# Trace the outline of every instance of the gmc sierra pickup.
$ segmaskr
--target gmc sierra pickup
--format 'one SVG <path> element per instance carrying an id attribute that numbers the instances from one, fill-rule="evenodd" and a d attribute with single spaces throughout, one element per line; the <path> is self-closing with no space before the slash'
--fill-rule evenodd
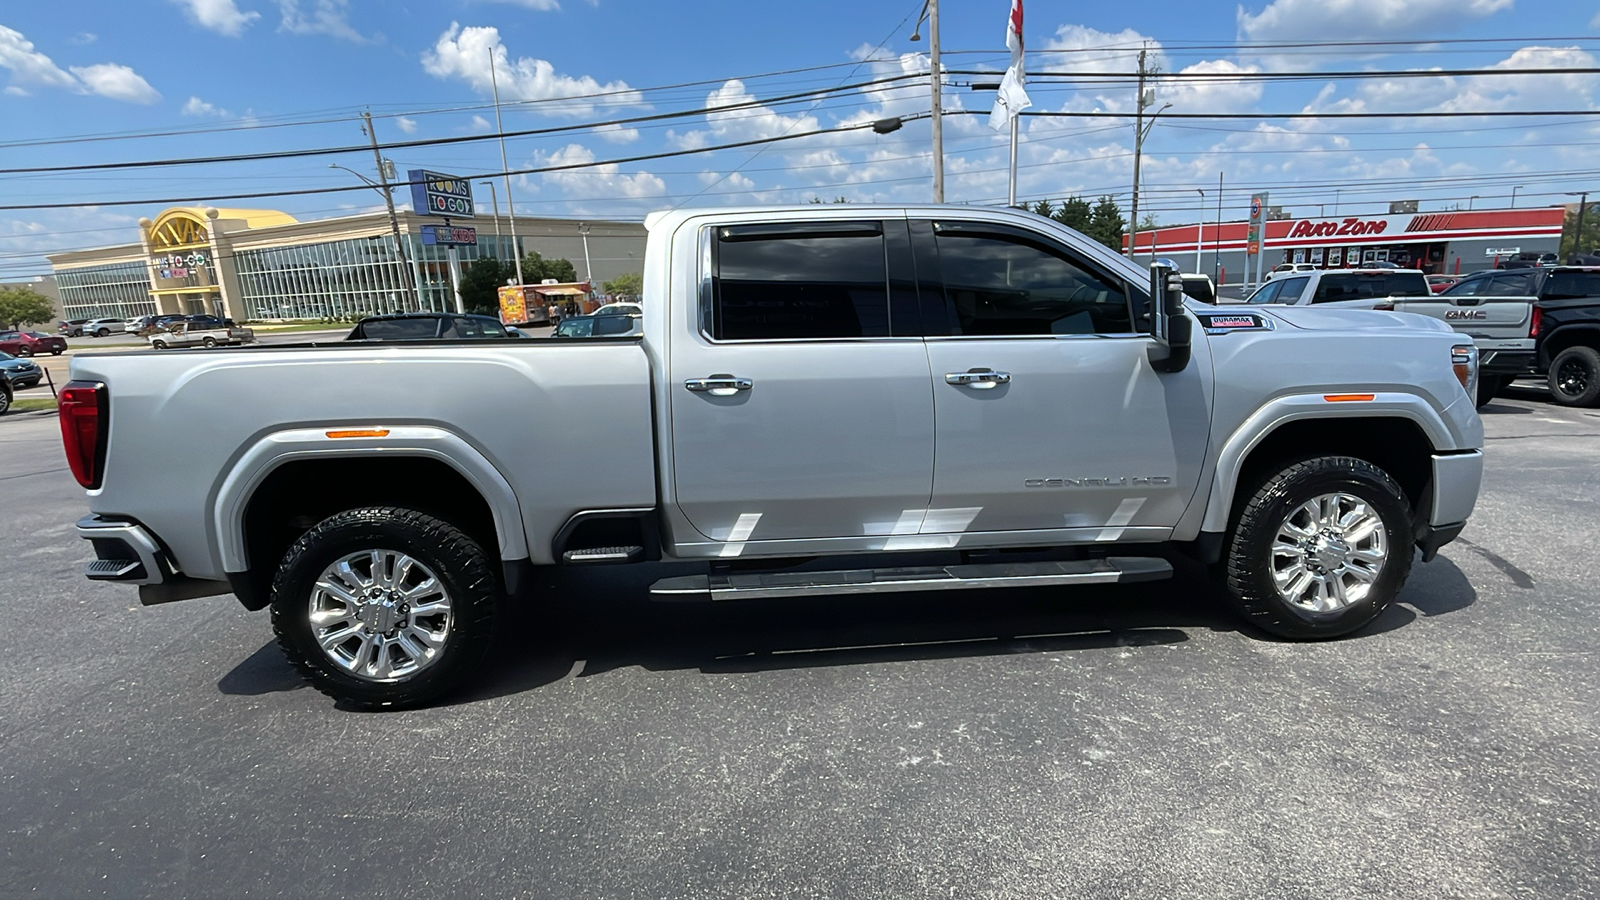
<path id="1" fill-rule="evenodd" d="M 1296 308 L 1239 310 L 1186 302 L 1180 274 L 1164 263 L 1144 269 L 1052 221 L 1020 211 L 959 207 L 822 207 L 675 211 L 649 216 L 642 336 L 539 340 L 471 340 L 77 355 L 60 407 L 67 456 L 93 511 L 78 527 L 96 550 L 88 577 L 136 584 L 146 604 L 232 591 L 247 610 L 268 608 L 283 652 L 318 689 L 357 706 L 420 705 L 463 682 L 484 655 L 503 599 L 532 599 L 535 567 L 691 561 L 700 571 L 660 578 L 651 593 L 664 600 L 741 601 L 824 594 L 1115 583 L 1168 577 L 1175 551 L 1213 563 L 1230 602 L 1262 630 L 1293 639 L 1331 638 L 1363 627 L 1395 598 L 1419 549 L 1425 559 L 1460 532 L 1474 506 L 1482 470 L 1482 427 L 1473 404 L 1476 351 L 1441 322 L 1393 313 Z M 549 478 L 549 460 L 579 461 L 602 478 Z"/>

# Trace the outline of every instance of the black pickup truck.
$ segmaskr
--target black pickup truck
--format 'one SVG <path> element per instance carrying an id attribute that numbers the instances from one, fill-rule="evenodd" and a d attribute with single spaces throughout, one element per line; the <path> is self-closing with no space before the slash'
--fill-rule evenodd
<path id="1" fill-rule="evenodd" d="M 1471 335 L 1479 346 L 1481 365 L 1479 403 L 1486 402 L 1515 377 L 1544 377 L 1556 402 L 1571 406 L 1600 405 L 1600 266 L 1554 266 L 1473 273 L 1431 298 L 1405 298 L 1394 303 L 1394 309 L 1428 315 L 1445 320 L 1463 334 Z"/>

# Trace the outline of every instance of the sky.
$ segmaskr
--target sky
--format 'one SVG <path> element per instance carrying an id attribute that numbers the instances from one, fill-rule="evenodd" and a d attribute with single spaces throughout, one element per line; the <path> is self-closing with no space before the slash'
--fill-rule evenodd
<path id="1" fill-rule="evenodd" d="M 672 0 L 438 0 L 425 4 L 366 0 L 62 0 L 0 6 L 0 208 L 0 258 L 0 281 L 49 271 L 43 254 L 137 240 L 136 221 L 179 202 L 263 192 L 353 188 L 298 196 L 205 200 L 206 205 L 280 209 L 303 220 L 382 209 L 380 196 L 331 163 L 376 176 L 371 150 L 292 158 L 69 172 L 8 170 L 366 146 L 358 115 L 370 109 L 381 143 L 481 137 L 496 132 L 490 67 L 499 83 L 505 131 L 545 130 L 505 141 L 510 170 L 565 168 L 512 177 L 517 214 L 635 220 L 656 208 L 808 202 L 926 202 L 932 199 L 928 39 L 910 41 L 923 0 Z M 1023 0 L 1031 112 L 1020 125 L 1018 200 L 1111 195 L 1126 209 L 1132 187 L 1136 55 L 1146 49 L 1158 116 L 1143 147 L 1141 207 L 1163 225 L 1215 219 L 1221 175 L 1223 218 L 1243 218 L 1251 191 L 1265 190 L 1293 216 L 1383 214 L 1391 200 L 1419 199 L 1422 210 L 1507 207 L 1572 202 L 1567 194 L 1600 186 L 1600 0 L 1150 0 L 1129 4 Z M 1003 205 L 1007 192 L 1007 134 L 990 129 L 986 115 L 1008 58 L 1003 37 L 1010 0 L 940 0 L 947 202 Z M 503 171 L 498 141 L 489 139 L 385 150 L 401 172 L 416 167 L 477 178 Z M 1421 117 L 1413 113 L 1595 112 L 1591 115 Z M 1385 118 L 1280 118 L 1287 113 L 1403 113 Z M 900 130 L 877 135 L 869 124 L 907 116 Z M 775 137 L 778 143 L 715 149 Z"/>

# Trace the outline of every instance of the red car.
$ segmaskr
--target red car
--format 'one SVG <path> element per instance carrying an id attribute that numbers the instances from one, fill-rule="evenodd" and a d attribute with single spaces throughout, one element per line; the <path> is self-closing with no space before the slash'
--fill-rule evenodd
<path id="1" fill-rule="evenodd" d="M 64 338 L 39 332 L 7 331 L 0 331 L 0 351 L 23 357 L 35 356 L 45 353 L 59 355 L 68 348 Z"/>
<path id="2" fill-rule="evenodd" d="M 1426 279 L 1430 289 L 1431 293 L 1437 294 L 1443 291 L 1460 280 L 1460 276 L 1448 275 L 1428 275 Z"/>

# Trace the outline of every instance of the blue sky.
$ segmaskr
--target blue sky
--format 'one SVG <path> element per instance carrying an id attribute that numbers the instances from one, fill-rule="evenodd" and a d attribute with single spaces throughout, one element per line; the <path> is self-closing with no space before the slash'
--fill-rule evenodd
<path id="1" fill-rule="evenodd" d="M 383 142 L 465 136 L 492 131 L 488 72 L 494 54 L 508 130 L 575 126 L 572 131 L 509 141 L 511 169 L 591 162 L 792 134 L 927 111 L 927 80 L 909 77 L 820 99 L 776 102 L 786 94 L 927 72 L 926 43 L 908 41 L 920 0 L 811 0 L 791 3 L 705 0 L 442 0 L 424 5 L 354 0 L 67 0 L 51 4 L 5 4 L 0 16 L 0 169 L 217 155 L 362 144 L 357 113 L 370 106 Z M 1140 45 L 1166 73 L 1207 72 L 1242 78 L 1162 83 L 1155 100 L 1172 114 L 1246 114 L 1242 119 L 1159 119 L 1145 148 L 1143 206 L 1165 224 L 1196 220 L 1203 199 L 1214 217 L 1218 172 L 1225 173 L 1224 215 L 1240 217 L 1251 189 L 1270 187 L 1276 202 L 1300 214 L 1382 212 L 1390 199 L 1422 199 L 1424 208 L 1504 206 L 1517 186 L 1519 207 L 1564 202 L 1565 192 L 1600 187 L 1600 118 L 1288 120 L 1254 117 L 1272 112 L 1594 110 L 1600 115 L 1600 75 L 1578 71 L 1531 75 L 1342 79 L 1331 72 L 1437 69 L 1593 69 L 1600 64 L 1600 0 L 1151 0 L 1135 5 L 1025 0 L 1033 110 L 1115 114 L 1133 109 L 1134 91 L 1125 79 L 1050 80 L 1041 72 L 1130 73 Z M 890 136 L 859 129 L 750 148 L 517 177 L 518 214 L 629 218 L 670 206 L 829 200 L 924 201 L 930 198 L 929 124 L 916 120 Z M 346 186 L 354 180 L 330 161 L 373 175 L 371 153 L 340 156 L 74 174 L 0 174 L 0 205 L 108 202 Z M 1127 206 L 1133 133 L 1128 119 L 1094 116 L 1025 120 L 1020 197 L 1114 194 Z M 166 204 L 0 211 L 0 279 L 45 271 L 42 253 L 132 240 L 135 222 Z M 946 119 L 947 200 L 1002 203 L 1006 192 L 1005 140 L 976 115 Z M 941 0 L 945 68 L 1003 70 L 1006 0 Z M 397 165 L 471 175 L 502 170 L 496 141 L 390 151 Z M 381 208 L 377 195 L 365 191 L 214 203 L 279 209 L 304 219 Z M 950 75 L 946 108 L 987 111 L 994 94 L 969 87 L 984 76 Z M 636 126 L 591 127 L 610 119 L 677 112 L 690 115 Z M 1491 38 L 1488 42 L 1398 46 L 1378 42 Z M 1351 41 L 1348 47 L 1282 47 L 1284 43 Z M 1304 73 L 1268 83 L 1248 77 L 1260 73 Z"/>

